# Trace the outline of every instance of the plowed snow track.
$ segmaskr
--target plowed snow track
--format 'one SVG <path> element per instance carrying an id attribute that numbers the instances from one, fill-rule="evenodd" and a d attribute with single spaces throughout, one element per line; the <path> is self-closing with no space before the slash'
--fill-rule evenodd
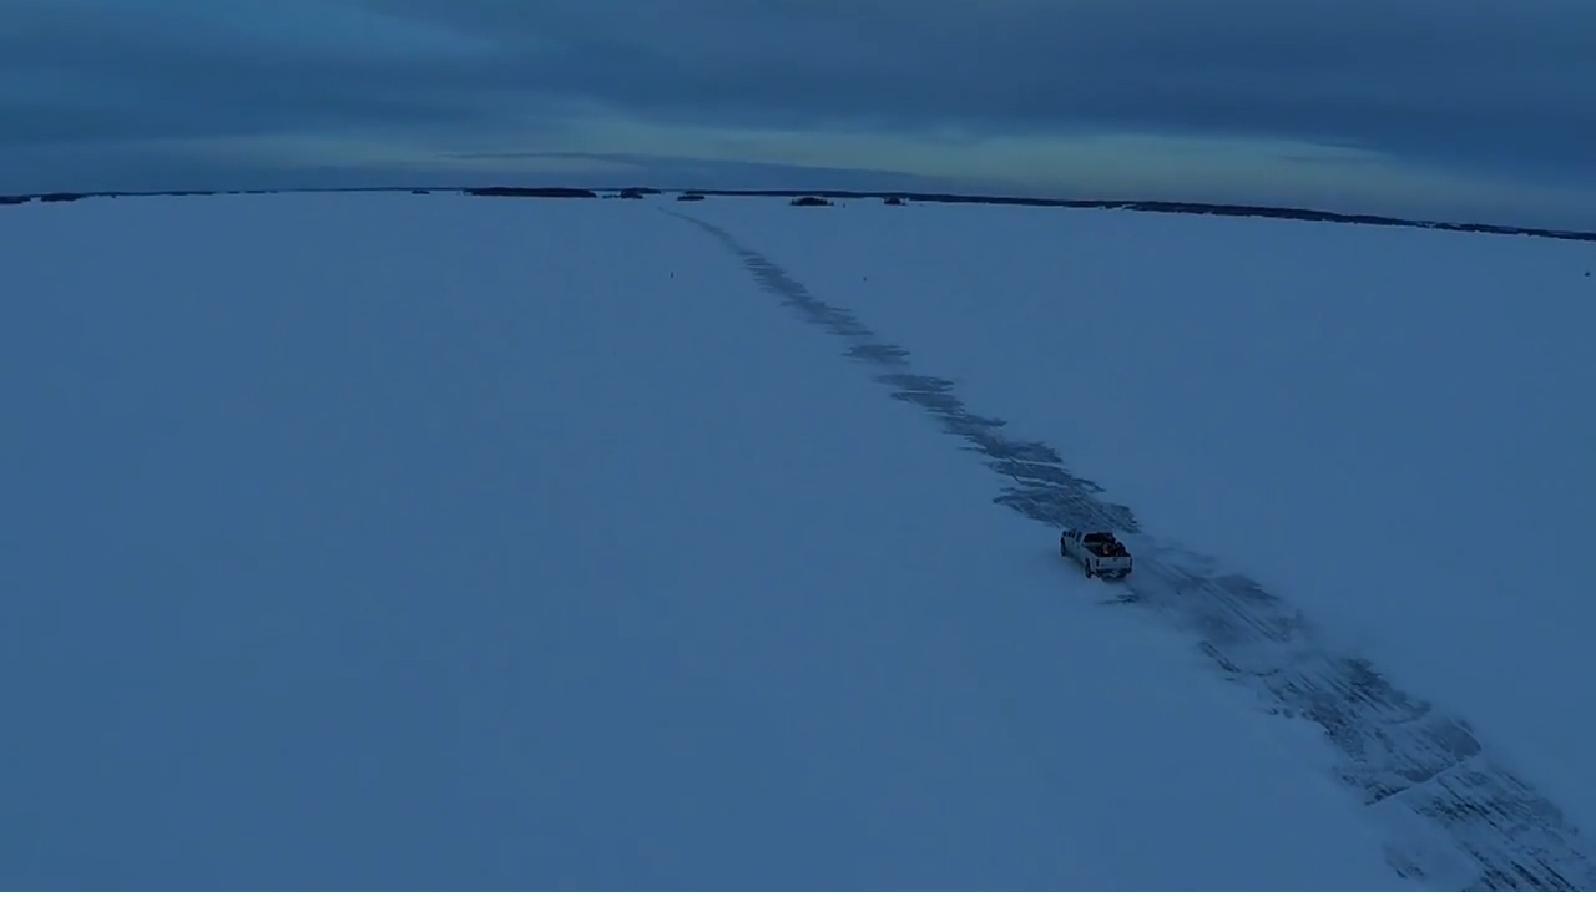
<path id="1" fill-rule="evenodd" d="M 922 407 L 950 434 L 962 439 L 1004 482 L 995 502 L 1048 527 L 1100 526 L 1137 536 L 1137 571 L 1127 583 L 1126 601 L 1153 612 L 1194 638 L 1222 677 L 1252 690 L 1271 714 L 1309 720 L 1322 728 L 1336 755 L 1335 776 L 1362 800 L 1387 832 L 1387 860 L 1399 874 L 1436 888 L 1512 890 L 1596 890 L 1596 861 L 1581 835 L 1556 805 L 1495 760 L 1466 722 L 1388 683 L 1369 660 L 1331 648 L 1294 607 L 1245 576 L 1220 569 L 1213 560 L 1142 535 L 1133 511 L 1102 498 L 1102 487 L 1069 471 L 1058 453 L 1043 443 L 1011 438 L 1005 422 L 966 410 L 952 381 L 914 372 L 908 350 L 883 340 L 847 309 L 824 303 L 778 265 L 717 226 L 694 217 L 670 213 L 703 229 L 740 257 L 759 285 L 806 321 L 846 341 L 846 354 L 869 367 L 894 398 Z"/>

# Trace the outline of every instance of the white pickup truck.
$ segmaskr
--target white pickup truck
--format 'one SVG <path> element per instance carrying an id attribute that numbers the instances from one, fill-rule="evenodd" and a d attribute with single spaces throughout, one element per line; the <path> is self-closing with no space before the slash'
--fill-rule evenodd
<path id="1" fill-rule="evenodd" d="M 1066 558 L 1073 558 L 1080 563 L 1088 578 L 1096 576 L 1106 579 L 1121 579 L 1129 575 L 1132 569 L 1132 559 L 1128 550 L 1110 531 L 1085 531 L 1072 529 L 1063 531 L 1060 538 L 1060 555 Z"/>

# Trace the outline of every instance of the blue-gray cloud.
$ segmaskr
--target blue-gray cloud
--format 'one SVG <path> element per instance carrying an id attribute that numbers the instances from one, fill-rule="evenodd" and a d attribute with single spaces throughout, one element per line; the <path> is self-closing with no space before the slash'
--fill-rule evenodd
<path id="1" fill-rule="evenodd" d="M 800 167 L 965 185 L 1029 187 L 1045 193 L 1168 193 L 1219 200 L 1435 205 L 1555 218 L 1578 217 L 1596 177 L 1596 6 L 1582 0 L 1531 0 L 1513 5 L 1467 0 L 1072 0 L 803 0 L 679 0 L 670 4 L 585 0 L 161 0 L 9 0 L 0 45 L 0 191 L 83 187 L 114 172 L 121 188 L 162 187 L 189 162 L 204 178 L 299 185 L 308 178 L 462 180 L 515 175 L 541 153 L 621 154 L 640 177 L 699 168 L 694 159 L 755 181 Z M 1250 183 L 1240 172 L 1270 170 Z"/>

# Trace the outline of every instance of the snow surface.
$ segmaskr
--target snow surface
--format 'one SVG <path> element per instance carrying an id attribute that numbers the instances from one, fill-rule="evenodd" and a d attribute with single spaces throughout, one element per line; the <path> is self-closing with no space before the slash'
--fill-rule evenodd
<path id="1" fill-rule="evenodd" d="M 780 218 L 750 202 L 706 205 L 702 215 L 783 262 L 819 298 L 850 310 L 912 351 L 919 368 L 956 382 L 961 399 L 1060 449 L 1070 466 L 1134 509 L 1148 531 L 1215 555 L 1283 596 L 1409 691 L 1465 714 L 1477 735 L 1581 824 L 1595 825 L 1596 666 L 1587 651 L 1595 617 L 1583 563 L 1596 539 L 1596 420 L 1587 412 L 1596 374 L 1587 346 L 1596 325 L 1596 248 L 1589 244 L 1403 229 L 1094 211 L 928 206 L 897 208 L 862 201 Z"/>
<path id="2" fill-rule="evenodd" d="M 828 218 L 787 216 L 723 202 L 703 211 L 792 267 L 818 295 L 853 310 L 913 350 L 926 369 L 959 382 L 960 393 L 1067 451 L 1071 461 L 1162 532 L 1232 561 L 1327 621 L 1340 623 L 1404 681 L 1455 701 L 1545 774 L 1596 825 L 1596 775 L 1587 759 L 1596 723 L 1570 713 L 1596 709 L 1596 662 L 1587 654 L 1596 619 L 1583 562 L 1596 540 L 1596 418 L 1589 413 L 1596 369 L 1589 350 L 1596 319 L 1596 245 L 1382 227 L 1084 211 L 922 206 L 909 211 L 858 202 Z"/>
<path id="3" fill-rule="evenodd" d="M 0 448 L 0 636 L 10 739 L 0 747 L 0 870 L 10 888 L 1376 888 L 1400 886 L 1380 824 L 1328 777 L 1335 756 L 1311 723 L 1265 717 L 1177 634 L 1059 562 L 1050 532 L 992 503 L 994 476 L 761 291 L 735 256 L 662 202 L 482 200 L 448 195 L 288 195 L 32 204 L 0 211 L 0 245 L 10 302 L 0 308 L 0 395 L 13 428 Z M 761 249 L 828 301 L 852 308 L 988 411 L 1055 445 L 1156 532 L 1221 556 L 1335 626 L 1405 684 L 1462 711 L 1579 822 L 1596 823 L 1581 711 L 1592 701 L 1576 567 L 1513 572 L 1479 548 L 1483 530 L 1534 535 L 1531 559 L 1576 560 L 1589 535 L 1591 425 L 1570 404 L 1590 381 L 1571 350 L 1591 323 L 1581 245 L 1395 230 L 1069 211 L 875 206 L 793 211 L 780 202 L 712 200 L 690 210 Z M 1089 414 L 1064 410 L 1072 379 L 1107 379 Z M 1398 541 L 1397 556 L 1372 543 L 1351 566 L 1345 536 L 1367 530 Z"/>

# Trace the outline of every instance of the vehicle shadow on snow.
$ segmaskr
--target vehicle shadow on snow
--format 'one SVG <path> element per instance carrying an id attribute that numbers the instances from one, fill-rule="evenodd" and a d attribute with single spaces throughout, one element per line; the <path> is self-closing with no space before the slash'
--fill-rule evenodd
<path id="1" fill-rule="evenodd" d="M 1104 498 L 1102 486 L 1068 471 L 1060 454 L 1047 444 L 1011 437 L 1004 420 L 977 414 L 966 407 L 951 380 L 912 371 L 909 350 L 880 338 L 850 311 L 821 301 L 789 273 L 721 228 L 696 217 L 664 211 L 707 232 L 740 258 L 758 284 L 803 320 L 845 340 L 845 355 L 874 371 L 874 378 L 893 398 L 919 407 L 1002 480 L 994 502 L 1050 528 L 1110 529 L 1136 538 L 1137 571 L 1111 603 L 1151 610 L 1192 636 L 1222 677 L 1258 693 L 1263 711 L 1318 724 L 1336 753 L 1335 777 L 1368 805 L 1387 831 L 1386 854 L 1391 867 L 1402 876 L 1444 888 L 1562 890 L 1596 888 L 1596 869 L 1582 837 L 1557 806 L 1488 755 L 1469 724 L 1391 685 L 1366 658 L 1334 651 L 1297 610 L 1247 576 L 1223 570 L 1216 561 L 1144 535 L 1132 510 Z"/>

